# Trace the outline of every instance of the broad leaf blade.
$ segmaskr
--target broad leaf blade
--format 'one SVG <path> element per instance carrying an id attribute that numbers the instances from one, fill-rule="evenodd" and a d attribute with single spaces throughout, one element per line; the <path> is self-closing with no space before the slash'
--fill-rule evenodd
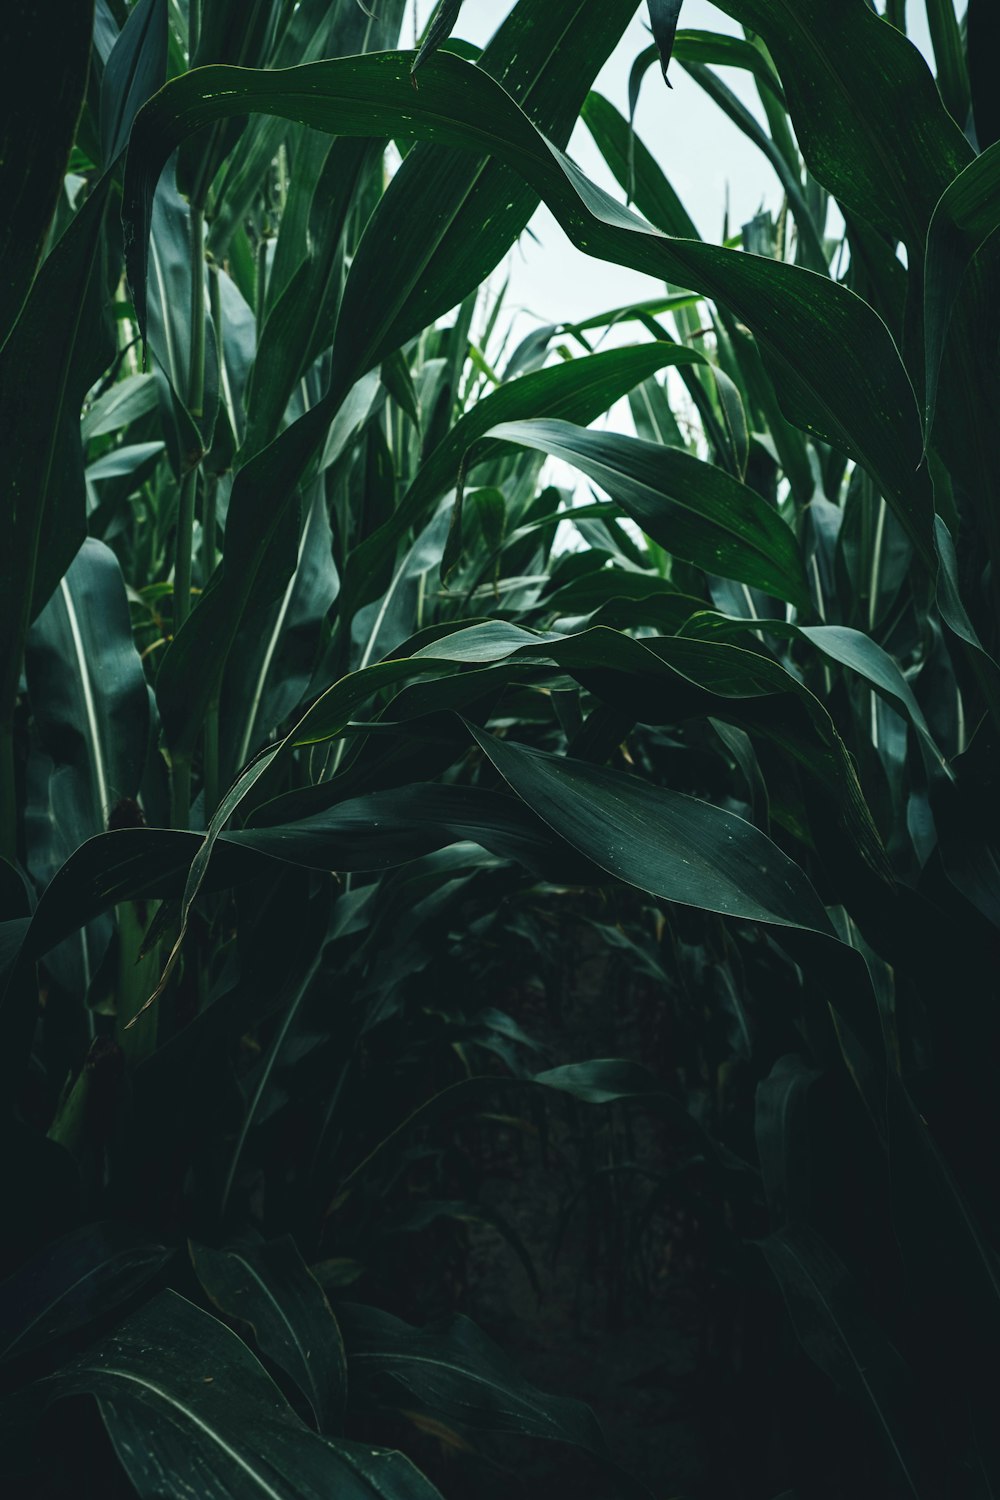
<path id="1" fill-rule="evenodd" d="M 469 725 L 474 738 L 518 795 L 568 842 L 618 879 L 669 900 L 725 914 L 828 934 L 833 933 L 822 906 L 803 872 L 755 827 L 714 806 L 625 775 L 508 743 Z"/>
<path id="2" fill-rule="evenodd" d="M 320 1430 L 340 1430 L 346 1399 L 346 1364 L 340 1331 L 324 1292 L 308 1270 L 290 1235 L 265 1243 L 236 1244 L 220 1250 L 192 1243 L 190 1249 L 195 1271 L 212 1301 L 224 1314 L 252 1327 L 258 1347 L 290 1376 L 310 1402 Z"/>

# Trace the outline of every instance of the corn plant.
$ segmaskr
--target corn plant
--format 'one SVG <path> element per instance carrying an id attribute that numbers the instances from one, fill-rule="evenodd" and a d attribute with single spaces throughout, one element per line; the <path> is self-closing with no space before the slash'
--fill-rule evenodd
<path id="1" fill-rule="evenodd" d="M 721 1481 L 733 1493 L 991 1495 L 1000 1480 L 991 1425 L 997 1287 L 993 1056 L 997 891 L 992 749 L 998 724 L 994 404 L 996 112 L 982 60 L 993 34 L 986 4 L 928 3 L 934 72 L 905 35 L 905 4 L 721 0 L 742 35 L 677 30 L 679 4 L 649 4 L 653 43 L 631 72 L 632 113 L 650 66 L 687 71 L 772 164 L 785 204 L 722 247 L 700 240 L 659 156 L 591 85 L 637 9 L 635 0 L 519 0 L 482 53 L 455 39 L 461 5 L 439 5 L 417 50 L 397 50 L 403 4 L 96 2 L 53 29 L 31 4 L 11 3 L 0 25 L 13 72 L 0 154 L 11 211 L 0 291 L 0 393 L 9 519 L 0 593 L 0 822 L 7 1236 L 1 1321 L 8 1402 L 2 1462 L 13 1483 L 68 1494 L 75 1473 L 36 1438 L 46 1409 L 66 1396 L 94 1395 L 115 1459 L 138 1494 L 435 1494 L 434 1481 L 369 1432 L 440 1435 L 460 1449 L 481 1433 L 555 1438 L 582 1448 L 607 1490 L 631 1488 L 586 1407 L 533 1390 L 467 1320 L 419 1328 L 351 1293 L 390 1290 L 400 1264 L 384 1241 L 409 1212 L 401 1184 L 420 1151 L 432 1161 L 427 1215 L 456 1208 L 440 1143 L 442 1125 L 510 1097 L 654 1112 L 673 1135 L 743 1302 L 744 1387 L 769 1438 Z M 680 1015 L 694 996 L 697 1067 L 717 1074 L 714 1107 L 630 1060 L 544 1059 L 513 1017 L 458 994 L 430 1024 L 415 983 L 462 930 L 473 941 L 518 892 L 555 904 L 583 889 L 642 892 L 637 950 Z M 648 302 L 541 329 L 507 354 L 501 296 L 481 290 L 543 200 L 580 250 L 651 277 Z M 587 179 L 564 150 L 581 117 L 621 187 L 616 198 Z M 594 490 L 586 501 L 545 483 L 545 458 L 569 463 Z M 761 102 L 752 114 L 714 69 L 745 69 Z M 636 436 L 593 425 L 627 395 Z M 584 549 L 553 547 L 569 525 Z"/>

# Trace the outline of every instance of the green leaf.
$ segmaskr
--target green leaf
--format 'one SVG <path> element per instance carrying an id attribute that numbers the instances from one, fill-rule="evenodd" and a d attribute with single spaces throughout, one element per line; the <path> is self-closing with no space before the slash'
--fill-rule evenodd
<path id="1" fill-rule="evenodd" d="M 105 312 L 104 222 L 110 186 L 106 178 L 93 192 L 44 263 L 13 335 L 0 353 L 0 430 L 4 435 L 6 503 L 5 542 L 0 557 L 0 721 L 11 703 L 10 680 L 19 673 L 24 632 L 50 597 L 87 534 L 80 415 L 83 398 L 113 355 L 114 345 Z M 61 373 L 50 400 L 38 401 L 36 393 L 48 387 L 53 369 Z"/>
<path id="2" fill-rule="evenodd" d="M 925 406 L 925 433 L 929 436 L 936 412 L 939 382 L 948 331 L 964 277 L 977 252 L 1000 225 L 997 190 L 1000 185 L 1000 142 L 990 147 L 958 173 L 942 193 L 934 209 L 927 238 L 924 272 Z"/>
<path id="3" fill-rule="evenodd" d="M 150 747 L 150 703 L 143 666 L 133 641 L 126 589 L 116 557 L 102 542 L 88 539 L 28 634 L 25 657 L 26 682 L 40 746 L 30 763 L 29 793 L 25 809 L 29 867 L 42 888 L 78 846 L 105 830 L 119 805 L 138 797 Z M 111 924 L 99 921 L 49 959 L 52 972 L 71 995 L 83 1000 L 111 939 Z"/>
<path id="4" fill-rule="evenodd" d="M 0 346 L 2 350 L 28 296 L 63 185 L 88 76 L 94 0 L 81 0 L 60 13 L 56 23 L 49 9 L 30 0 L 8 0 L 0 17 L 0 57 L 3 61 L 3 112 L 0 124 L 0 187 L 6 212 L 0 229 Z M 3 431 L 14 432 L 2 422 Z"/>
<path id="5" fill-rule="evenodd" d="M 439 0 L 428 26 L 423 40 L 412 65 L 413 76 L 449 37 L 457 22 L 461 10 L 462 0 Z"/>
<path id="6" fill-rule="evenodd" d="M 469 725 L 470 733 L 515 792 L 564 839 L 600 867 L 626 883 L 668 900 L 734 916 L 831 935 L 832 929 L 820 902 L 803 871 L 754 826 L 712 805 L 623 774 L 509 743 Z"/>
<path id="7" fill-rule="evenodd" d="M 409 635 L 418 612 L 418 600 L 428 586 L 426 580 L 434 577 L 441 564 L 451 521 L 450 512 L 445 508 L 421 530 L 411 547 L 403 551 L 380 597 L 356 613 L 351 621 L 352 643 L 358 671 L 391 654 Z"/>
<path id="8" fill-rule="evenodd" d="M 927 18 L 937 71 L 937 83 L 942 100 L 955 122 L 964 130 L 971 107 L 970 88 L 961 26 L 952 0 L 927 0 Z"/>
<path id="9" fill-rule="evenodd" d="M 300 1422 L 248 1348 L 221 1323 L 172 1291 L 165 1291 L 82 1357 L 36 1389 L 39 1402 L 84 1393 L 96 1395 L 114 1450 L 142 1500 L 179 1500 L 194 1493 L 206 1500 L 328 1500 L 332 1494 L 347 1500 L 435 1500 L 438 1492 L 397 1453 L 321 1437 Z"/>
<path id="10" fill-rule="evenodd" d="M 890 1449 L 909 1493 L 928 1497 L 934 1492 L 925 1486 L 915 1454 L 905 1371 L 898 1354 L 878 1327 L 869 1320 L 847 1270 L 818 1233 L 803 1224 L 778 1230 L 761 1243 L 761 1248 L 782 1290 L 800 1343 L 813 1362 L 839 1386 L 867 1405 Z"/>
<path id="11" fill-rule="evenodd" d="M 418 93 L 411 86 L 403 54 L 317 63 L 281 76 L 213 69 L 200 73 L 194 91 L 188 78 L 176 79 L 140 112 L 130 148 L 125 216 L 129 229 L 133 289 L 141 317 L 144 304 L 146 225 L 152 186 L 171 147 L 201 124 L 255 107 L 349 134 L 393 133 L 405 116 L 407 132 L 497 155 L 524 174 L 582 248 L 659 277 L 692 284 L 727 303 L 753 327 L 778 378 L 787 411 L 795 421 L 868 465 L 926 562 L 930 560 L 930 495 L 926 475 L 916 473 L 920 447 L 919 422 L 911 388 L 884 324 L 848 290 L 796 267 L 670 238 L 652 231 L 587 180 L 549 145 L 485 73 L 441 52 L 424 67 Z M 192 615 L 216 642 L 213 672 L 219 673 L 276 528 L 299 476 L 317 448 L 343 392 L 336 377 L 331 394 L 243 470 L 233 491 L 229 521 L 254 538 L 251 560 L 220 575 Z M 387 354 L 386 335 L 369 328 L 360 344 L 342 320 L 340 333 L 352 351 L 352 370 Z M 191 722 L 196 723 L 216 686 L 207 673 L 188 690 Z M 372 306 L 358 256 L 351 267 L 356 299 L 367 320 Z M 161 677 L 172 676 L 171 657 L 182 656 L 183 629 L 161 665 Z M 417 327 L 431 308 L 425 300 L 404 306 Z M 392 337 L 403 338 L 409 325 L 397 321 Z M 378 263 L 381 288 L 386 260 L 384 246 Z"/>
<path id="12" fill-rule="evenodd" d="M 225 564 L 160 663 L 161 703 L 169 740 L 178 753 L 188 751 L 217 686 L 231 642 L 252 597 L 259 600 L 264 586 L 277 591 L 284 585 L 273 545 L 305 466 L 315 454 L 345 396 L 357 379 L 472 289 L 492 269 L 530 218 L 538 196 L 502 163 L 421 145 L 409 153 L 368 223 L 354 256 L 339 315 L 331 388 L 324 398 L 241 471 L 230 500 Z M 544 0 L 521 0 L 483 54 L 476 76 L 497 72 L 503 79 L 502 99 L 520 99 L 533 117 L 558 140 L 567 140 L 588 82 L 624 29 L 632 9 L 631 0 L 572 0 L 572 11 L 556 11 Z M 293 109 L 290 117 L 342 134 L 369 137 L 412 132 L 413 108 L 421 110 L 428 74 L 442 63 L 440 54 L 422 71 L 420 91 L 414 91 L 404 55 L 386 53 L 399 64 L 399 94 L 389 129 L 364 106 L 350 128 L 334 112 L 319 123 Z M 134 281 L 140 325 L 145 319 L 145 270 Z M 422 226 L 418 239 L 408 232 L 403 254 L 398 241 L 403 223 Z M 451 132 L 448 145 L 474 145 L 463 132 Z M 186 725 L 177 724 L 173 702 L 186 702 Z M 227 109 L 205 118 L 227 118 L 240 110 Z M 203 664 L 192 685 L 191 659 Z M 369 59 L 382 77 L 382 57 Z M 210 654 L 201 649 L 206 637 L 213 642 Z M 573 24 L 575 15 L 588 18 L 587 24 Z"/>
<path id="13" fill-rule="evenodd" d="M 175 475 L 185 474 L 211 446 L 219 400 L 219 365 L 217 344 L 211 318 L 205 322 L 204 388 L 199 412 L 194 411 L 191 391 L 192 303 L 191 212 L 169 173 L 159 182 L 154 199 L 150 236 L 150 294 L 145 332 L 157 379 L 164 383 L 161 399 L 163 429 Z M 203 263 L 198 273 L 208 278 Z M 204 306 L 208 306 L 207 281 Z"/>
<path id="14" fill-rule="evenodd" d="M 505 423 L 490 430 L 490 437 L 529 446 L 568 462 L 601 486 L 621 508 L 667 551 L 712 573 L 740 580 L 802 607 L 808 607 L 809 592 L 793 533 L 761 496 L 717 468 L 682 451 L 613 433 L 588 430 L 552 420 Z"/>
<path id="15" fill-rule="evenodd" d="M 277 433 L 294 390 L 318 356 L 332 344 L 343 289 L 345 246 L 343 237 L 364 187 L 376 170 L 381 173 L 384 142 L 344 139 L 332 142 L 315 186 L 308 219 L 309 254 L 298 264 L 280 294 L 271 297 L 247 391 L 247 440 L 241 463 L 272 440 Z"/>
<path id="16" fill-rule="evenodd" d="M 133 120 L 140 107 L 166 81 L 168 0 L 139 0 L 131 10 L 106 62 L 101 82 L 100 117 L 102 154 L 105 166 L 110 166 L 125 148 Z"/>
<path id="17" fill-rule="evenodd" d="M 144 1238 L 127 1225 L 103 1221 L 76 1229 L 35 1256 L 0 1286 L 0 1360 L 14 1359 L 84 1330 L 127 1302 L 163 1268 L 173 1252 Z"/>
<path id="18" fill-rule="evenodd" d="M 130 155 L 124 216 L 130 228 L 132 285 L 141 309 L 145 279 L 145 240 L 150 186 L 175 141 L 206 121 L 257 107 L 345 133 L 392 133 L 404 113 L 409 131 L 496 154 L 514 165 L 533 183 L 575 243 L 592 253 L 676 283 L 692 285 L 727 305 L 754 330 L 774 371 L 787 415 L 798 424 L 869 466 L 924 557 L 929 558 L 930 496 L 926 478 L 915 473 L 920 457 L 919 420 L 910 384 L 884 323 L 848 290 L 801 268 L 656 233 L 586 179 L 572 163 L 550 148 L 490 78 L 442 51 L 426 66 L 417 96 L 409 85 L 403 54 L 320 63 L 301 71 L 301 88 L 276 85 L 272 76 L 215 69 L 200 75 L 196 92 L 187 79 L 177 79 L 144 109 Z M 255 474 L 255 482 L 288 471 L 288 462 L 303 463 L 317 440 L 297 424 L 279 441 L 283 462 L 275 450 Z M 318 432 L 326 413 L 310 417 Z"/>
<path id="19" fill-rule="evenodd" d="M 700 354 L 676 345 L 658 343 L 631 346 L 582 357 L 507 381 L 466 411 L 422 464 L 391 518 L 356 549 L 349 560 L 345 587 L 349 611 L 367 600 L 378 585 L 379 567 L 409 529 L 424 524 L 437 500 L 455 485 L 461 471 L 470 474 L 480 464 L 505 452 L 501 444 L 483 439 L 490 428 L 503 421 L 545 416 L 558 417 L 586 424 L 608 409 L 616 400 L 659 369 L 677 364 L 705 362 Z"/>
<path id="20" fill-rule="evenodd" d="M 95 438 L 119 431 L 156 408 L 157 401 L 155 376 L 144 374 L 135 374 L 115 383 L 86 410 L 81 422 L 81 435 L 85 444 Z"/>
<path id="21" fill-rule="evenodd" d="M 847 207 L 883 231 L 905 241 L 912 264 L 919 258 L 935 202 L 953 177 L 969 160 L 972 153 L 960 130 L 947 113 L 925 61 L 913 45 L 865 3 L 852 3 L 832 7 L 823 0 L 721 0 L 721 8 L 764 39 L 781 78 L 796 135 L 811 174 Z"/>
<path id="22" fill-rule="evenodd" d="M 784 94 L 779 78 L 765 53 L 751 42 L 736 36 L 695 29 L 683 29 L 675 35 L 673 55 L 680 62 L 694 62 L 716 66 L 741 68 L 753 74 L 756 84 L 772 96 L 776 104 L 784 108 L 785 104 Z"/>
<path id="23" fill-rule="evenodd" d="M 191 1242 L 190 1255 L 200 1283 L 216 1307 L 227 1316 L 251 1327 L 258 1347 L 293 1380 L 309 1401 L 321 1431 L 341 1429 L 347 1393 L 346 1361 L 339 1327 L 324 1293 L 302 1259 L 290 1235 L 265 1243 L 237 1243 L 218 1250 Z"/>
<path id="24" fill-rule="evenodd" d="M 593 89 L 585 100 L 581 116 L 615 177 L 639 210 L 649 222 L 670 235 L 697 241 L 700 237 L 692 219 L 662 169 L 625 119 L 611 103 Z"/>
<path id="25" fill-rule="evenodd" d="M 340 585 L 332 555 L 332 537 L 323 486 L 314 485 L 298 544 L 297 566 L 280 599 L 261 611 L 236 639 L 226 679 L 220 715 L 224 782 L 231 779 L 297 709 L 309 685 L 318 651 L 325 617 L 337 598 Z"/>
<path id="26" fill-rule="evenodd" d="M 727 1168 L 746 1170 L 746 1164 L 718 1144 L 659 1079 L 642 1065 L 623 1059 L 592 1059 L 585 1062 L 568 1064 L 537 1073 L 532 1080 L 535 1084 L 592 1105 L 633 1104 L 660 1116 L 692 1146 Z"/>
<path id="27" fill-rule="evenodd" d="M 29 633 L 26 656 L 28 690 L 42 743 L 50 749 L 59 765 L 72 769 L 76 825 L 83 830 L 81 840 L 104 830 L 116 802 L 138 796 L 150 738 L 149 696 L 142 663 L 134 644 L 124 580 L 116 557 L 103 543 L 89 538 L 82 547 Z"/>
<path id="28" fill-rule="evenodd" d="M 602 1458 L 607 1454 L 603 1436 L 591 1410 L 578 1401 L 547 1395 L 523 1379 L 497 1347 L 468 1319 L 459 1315 L 443 1324 L 419 1329 L 375 1308 L 343 1303 L 337 1309 L 347 1349 L 352 1404 L 360 1404 L 362 1392 L 368 1401 L 409 1406 L 414 1401 L 429 1414 L 474 1430 L 557 1440 L 582 1448 Z"/>
<path id="29" fill-rule="evenodd" d="M 782 152 L 754 115 L 732 91 L 704 64 L 692 61 L 683 63 L 685 70 L 734 123 L 758 148 L 774 168 L 796 222 L 799 238 L 798 261 L 821 274 L 827 274 L 827 257 L 823 243 L 822 228 L 814 220 L 802 189 L 798 165 L 790 165 Z"/>
<path id="30" fill-rule="evenodd" d="M 672 53 L 679 15 L 682 7 L 682 0 L 647 0 L 651 27 L 660 60 L 661 70 L 665 81 L 670 82 L 667 78 L 667 71 Z"/>
<path id="31" fill-rule="evenodd" d="M 951 775 L 946 759 L 936 743 L 924 714 L 908 681 L 894 659 L 883 647 L 862 631 L 843 625 L 797 626 L 780 620 L 766 620 L 756 616 L 737 621 L 729 619 L 724 627 L 767 632 L 792 639 L 798 638 L 809 642 L 830 659 L 850 669 L 868 682 L 906 714 L 916 729 L 935 769 Z M 695 631 L 713 631 L 713 616 L 705 614 L 692 621 L 688 628 Z"/>

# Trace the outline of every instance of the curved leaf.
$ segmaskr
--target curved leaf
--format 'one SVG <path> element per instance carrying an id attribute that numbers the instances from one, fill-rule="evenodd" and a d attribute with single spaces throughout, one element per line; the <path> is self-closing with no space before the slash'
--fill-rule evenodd
<path id="1" fill-rule="evenodd" d="M 972 153 L 958 126 L 947 114 L 930 71 L 917 48 L 862 0 L 847 0 L 833 8 L 824 0 L 720 0 L 721 8 L 764 38 L 779 73 L 798 140 L 812 175 L 849 208 L 880 229 L 905 241 L 914 260 L 920 255 L 935 202 L 955 174 L 967 163 Z"/>
<path id="2" fill-rule="evenodd" d="M 762 497 L 727 474 L 681 450 L 614 433 L 588 430 L 552 420 L 505 423 L 490 430 L 489 437 L 529 446 L 568 462 L 601 486 L 621 508 L 667 551 L 710 572 L 742 581 L 802 607 L 808 607 L 809 593 L 794 534 Z"/>
<path id="3" fill-rule="evenodd" d="M 355 1304 L 339 1304 L 338 1314 L 344 1334 L 352 1385 L 352 1403 L 359 1402 L 361 1388 L 371 1399 L 393 1397 L 408 1407 L 414 1400 L 427 1413 L 475 1430 L 558 1440 L 580 1447 L 603 1458 L 606 1454 L 604 1439 L 593 1413 L 580 1402 L 548 1395 L 524 1380 L 501 1352 L 470 1320 L 460 1315 L 443 1324 L 419 1329 L 376 1309 Z"/>
<path id="4" fill-rule="evenodd" d="M 665 899 L 729 915 L 832 935 L 833 930 L 817 895 L 802 870 L 754 826 L 714 806 L 622 774 L 505 742 L 470 725 L 470 733 L 515 792 L 565 840 L 618 879 Z"/>
<path id="5" fill-rule="evenodd" d="M 929 435 L 936 413 L 939 382 L 948 331 L 965 272 L 986 240 L 1000 227 L 1000 141 L 969 163 L 943 191 L 933 211 L 927 238 L 924 272 L 925 431 Z"/>
<path id="6" fill-rule="evenodd" d="M 378 585 L 380 565 L 409 528 L 422 524 L 435 502 L 457 483 L 459 475 L 503 451 L 499 444 L 483 438 L 493 426 L 508 421 L 541 417 L 555 417 L 586 424 L 605 412 L 614 402 L 658 370 L 672 365 L 704 362 L 703 355 L 678 345 L 654 343 L 626 347 L 585 356 L 508 380 L 465 413 L 422 464 L 392 516 L 354 551 L 348 563 L 345 591 L 351 603 L 365 603 Z"/>
<path id="7" fill-rule="evenodd" d="M 290 1235 L 265 1243 L 235 1244 L 218 1250 L 191 1242 L 190 1253 L 196 1274 L 208 1296 L 222 1313 L 252 1327 L 258 1347 L 290 1376 L 309 1401 L 321 1430 L 338 1430 L 342 1424 L 347 1391 L 345 1354 L 339 1328 L 322 1288 L 309 1271 Z"/>
<path id="8" fill-rule="evenodd" d="M 83 1226 L 47 1248 L 0 1285 L 0 1360 L 15 1358 L 72 1334 L 76 1334 L 121 1305 L 158 1273 L 173 1254 L 169 1249 L 144 1239 L 128 1226 L 110 1221 Z"/>
<path id="9" fill-rule="evenodd" d="M 363 1456 L 356 1447 L 317 1435 L 300 1422 L 254 1356 L 223 1324 L 172 1291 L 165 1291 L 89 1352 L 36 1389 L 39 1402 L 82 1393 L 96 1395 L 117 1456 L 143 1500 L 182 1500 L 193 1493 L 207 1500 L 328 1500 L 331 1493 L 346 1500 L 435 1500 L 438 1492 L 394 1452 L 369 1447 Z"/>

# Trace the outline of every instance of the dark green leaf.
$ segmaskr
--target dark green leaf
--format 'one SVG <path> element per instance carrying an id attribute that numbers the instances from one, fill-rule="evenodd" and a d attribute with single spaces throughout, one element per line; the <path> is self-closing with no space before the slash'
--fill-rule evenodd
<path id="1" fill-rule="evenodd" d="M 998 190 L 1000 183 L 1000 143 L 995 144 L 960 171 L 942 193 L 934 209 L 927 238 L 924 278 L 924 316 L 926 399 L 925 432 L 929 435 L 936 412 L 939 380 L 947 335 L 963 278 L 978 250 L 1000 225 Z"/>
<path id="2" fill-rule="evenodd" d="M 492 429 L 488 436 L 532 447 L 570 463 L 600 485 L 643 530 L 668 551 L 711 572 L 747 583 L 801 606 L 808 604 L 808 588 L 793 533 L 761 496 L 717 468 L 680 450 L 613 433 L 585 429 L 554 421 L 508 422 Z"/>
<path id="3" fill-rule="evenodd" d="M 858 1293 L 844 1265 L 820 1236 L 805 1225 L 779 1229 L 760 1246 L 782 1290 L 799 1340 L 807 1354 L 836 1384 L 862 1401 L 869 1409 L 890 1448 L 908 1492 L 929 1498 L 933 1491 L 925 1487 L 913 1448 L 913 1416 L 910 1412 L 905 1371 L 898 1354 L 881 1331 L 866 1315 Z"/>
<path id="4" fill-rule="evenodd" d="M 192 1243 L 190 1249 L 195 1270 L 206 1293 L 223 1314 L 251 1327 L 258 1347 L 295 1382 L 311 1404 L 320 1431 L 341 1429 L 347 1392 L 345 1355 L 339 1328 L 323 1290 L 308 1270 L 290 1235 L 267 1243 L 239 1243 L 218 1250 Z"/>
<path id="5" fill-rule="evenodd" d="M 420 68 L 449 37 L 457 22 L 461 10 L 462 0 L 439 0 L 428 26 L 423 40 L 412 65 L 412 72 L 414 76 Z"/>
<path id="6" fill-rule="evenodd" d="M 668 82 L 667 71 L 673 49 L 675 35 L 683 0 L 647 0 L 651 27 L 658 52 L 664 80 Z"/>
<path id="7" fill-rule="evenodd" d="M 331 1494 L 349 1500 L 434 1500 L 438 1492 L 395 1452 L 322 1438 L 302 1424 L 246 1346 L 221 1323 L 171 1291 L 165 1291 L 85 1355 L 37 1390 L 39 1401 L 85 1393 L 96 1395 L 115 1451 L 142 1500 L 179 1500 L 195 1492 L 203 1500 L 255 1500 L 329 1500 Z"/>
<path id="8" fill-rule="evenodd" d="M 15 331 L 0 354 L 0 430 L 5 434 L 6 539 L 0 558 L 0 681 L 18 672 L 25 629 L 52 594 L 83 541 L 86 531 L 85 493 L 79 416 L 84 396 L 113 355 L 112 333 L 107 321 L 104 276 L 104 221 L 110 185 L 107 180 L 91 195 L 43 265 Z M 61 372 L 50 401 L 38 401 L 37 393 L 48 387 L 53 368 Z M 0 690 L 0 715 L 5 711 L 6 694 Z"/>
<path id="9" fill-rule="evenodd" d="M 578 1401 L 547 1395 L 525 1381 L 496 1346 L 465 1317 L 456 1317 L 442 1325 L 419 1329 L 374 1308 L 345 1303 L 337 1308 L 347 1349 L 353 1403 L 360 1401 L 362 1390 L 369 1399 L 408 1406 L 414 1401 L 429 1414 L 474 1430 L 553 1439 L 572 1444 L 603 1458 L 606 1452 L 603 1436 L 591 1410 Z"/>
<path id="10" fill-rule="evenodd" d="M 732 814 L 711 805 L 622 774 L 512 744 L 469 726 L 474 738 L 518 795 L 564 839 L 602 868 L 631 885 L 673 901 L 731 915 L 829 934 L 833 932 L 822 906 L 804 873 L 758 830 Z"/>
<path id="11" fill-rule="evenodd" d="M 101 141 L 104 164 L 109 167 L 125 148 L 133 119 L 138 110 L 166 79 L 168 0 L 137 0 L 106 62 L 101 84 Z"/>
<path id="12" fill-rule="evenodd" d="M 812 175 L 846 206 L 883 231 L 903 239 L 914 259 L 922 254 L 924 238 L 935 203 L 951 179 L 970 160 L 971 152 L 960 130 L 944 109 L 932 76 L 918 50 L 864 2 L 831 7 L 825 0 L 721 0 L 721 8 L 764 38 L 781 78 L 797 138 Z"/>
<path id="13" fill-rule="evenodd" d="M 348 562 L 347 589 L 351 602 L 365 603 L 377 585 L 379 567 L 408 529 L 424 524 L 437 500 L 456 484 L 461 471 L 471 473 L 476 466 L 504 452 L 501 444 L 483 439 L 490 428 L 501 422 L 548 415 L 587 424 L 655 370 L 675 364 L 702 362 L 703 356 L 676 345 L 659 343 L 625 347 L 579 358 L 509 380 L 465 412 L 445 438 L 426 459 L 390 519 L 360 545 Z"/>
<path id="14" fill-rule="evenodd" d="M 52 1245 L 0 1285 L 0 1359 L 13 1359 L 85 1329 L 121 1306 L 164 1267 L 173 1252 L 147 1240 L 126 1225 L 104 1222 L 83 1226 Z"/>

